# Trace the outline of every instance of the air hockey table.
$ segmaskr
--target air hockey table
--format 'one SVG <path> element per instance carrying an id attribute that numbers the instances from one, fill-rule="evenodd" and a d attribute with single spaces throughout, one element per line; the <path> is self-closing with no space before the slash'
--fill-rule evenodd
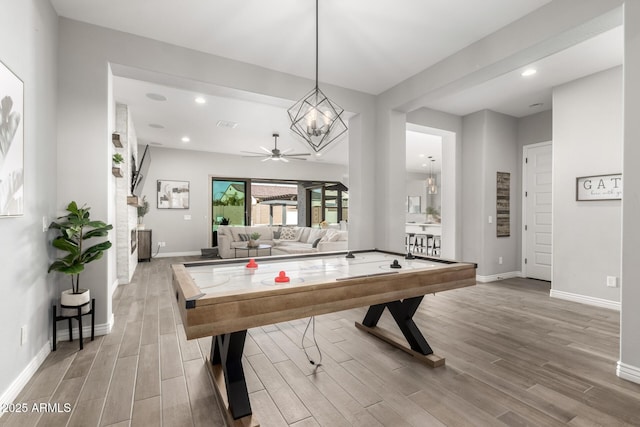
<path id="1" fill-rule="evenodd" d="M 404 254 L 374 250 L 322 253 L 309 255 L 190 262 L 172 265 L 173 285 L 187 339 L 212 336 L 211 354 L 207 363 L 217 388 L 218 395 L 227 411 L 227 420 L 229 424 L 259 426 L 252 413 L 241 361 L 247 329 L 317 315 L 365 306 L 369 308 L 362 322 L 356 323 L 357 327 L 407 352 L 432 367 L 444 365 L 444 359 L 435 355 L 425 338 L 412 319 L 425 295 L 458 288 L 475 285 L 476 264 L 417 256 L 407 259 Z M 394 334 L 376 326 L 385 309 L 389 310 L 406 342 Z"/>

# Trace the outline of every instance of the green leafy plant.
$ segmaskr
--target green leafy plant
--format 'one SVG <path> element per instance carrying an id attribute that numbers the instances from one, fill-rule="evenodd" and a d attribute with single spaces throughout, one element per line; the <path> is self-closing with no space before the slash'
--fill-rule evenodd
<path id="1" fill-rule="evenodd" d="M 147 200 L 146 199 L 146 195 L 142 197 L 142 203 L 141 205 L 137 207 L 137 216 L 140 218 L 144 217 L 149 211 L 149 204 Z"/>
<path id="2" fill-rule="evenodd" d="M 68 214 L 59 218 L 50 224 L 49 228 L 59 230 L 59 235 L 51 242 L 54 247 L 68 254 L 57 259 L 49 266 L 48 272 L 55 271 L 69 275 L 71 278 L 73 294 L 79 293 L 79 280 L 80 274 L 84 269 L 85 265 L 101 258 L 106 250 L 112 247 L 111 242 L 107 240 L 83 249 L 83 244 L 85 240 L 97 237 L 103 237 L 108 235 L 108 231 L 112 229 L 112 225 L 99 221 L 91 221 L 89 212 L 90 208 L 83 206 L 79 208 L 74 200 L 67 207 Z"/>
<path id="3" fill-rule="evenodd" d="M 250 234 L 250 239 L 253 240 L 258 240 L 260 238 L 261 234 L 256 232 L 254 232 Z"/>
<path id="4" fill-rule="evenodd" d="M 115 153 L 112 157 L 112 162 L 117 165 L 123 163 L 124 161 L 124 160 L 123 156 L 119 153 Z"/>

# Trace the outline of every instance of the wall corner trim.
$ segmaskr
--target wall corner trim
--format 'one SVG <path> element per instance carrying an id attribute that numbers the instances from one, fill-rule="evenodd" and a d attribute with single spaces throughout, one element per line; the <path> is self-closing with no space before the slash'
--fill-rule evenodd
<path id="1" fill-rule="evenodd" d="M 25 368 L 4 392 L 0 396 L 0 406 L 4 407 L 4 406 L 13 402 L 44 361 L 51 351 L 51 343 L 48 339 L 43 346 Z M 0 417 L 3 415 L 4 411 L 0 411 Z"/>
<path id="2" fill-rule="evenodd" d="M 619 361 L 617 363 L 616 375 L 621 378 L 632 382 L 640 384 L 640 367 L 637 367 L 622 363 L 623 362 Z"/>
<path id="3" fill-rule="evenodd" d="M 550 293 L 550 297 L 555 298 L 576 302 L 599 307 L 613 310 L 620 311 L 621 307 L 621 303 L 614 301 L 577 294 L 551 289 Z"/>

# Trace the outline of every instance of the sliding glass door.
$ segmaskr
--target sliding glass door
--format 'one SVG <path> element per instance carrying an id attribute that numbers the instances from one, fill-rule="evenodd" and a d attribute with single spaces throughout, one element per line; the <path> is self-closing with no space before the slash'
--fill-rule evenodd
<path id="1" fill-rule="evenodd" d="M 249 223 L 247 203 L 251 201 L 251 188 L 248 180 L 212 178 L 212 200 L 211 198 L 212 207 L 211 211 L 212 229 L 212 246 L 217 246 L 217 230 L 219 225 L 243 226 Z"/>

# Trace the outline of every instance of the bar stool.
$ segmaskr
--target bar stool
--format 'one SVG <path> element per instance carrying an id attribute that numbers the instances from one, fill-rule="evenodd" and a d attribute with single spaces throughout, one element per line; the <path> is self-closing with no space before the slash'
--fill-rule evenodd
<path id="1" fill-rule="evenodd" d="M 411 239 L 416 237 L 415 236 L 415 233 L 406 233 L 405 239 L 405 243 L 406 247 L 408 253 L 412 252 L 412 243 Z M 414 241 L 413 243 L 415 248 L 415 239 L 414 239 Z"/>
<path id="2" fill-rule="evenodd" d="M 441 244 L 441 236 L 439 235 L 434 235 L 433 238 L 433 242 L 432 255 L 435 256 L 440 256 Z"/>

